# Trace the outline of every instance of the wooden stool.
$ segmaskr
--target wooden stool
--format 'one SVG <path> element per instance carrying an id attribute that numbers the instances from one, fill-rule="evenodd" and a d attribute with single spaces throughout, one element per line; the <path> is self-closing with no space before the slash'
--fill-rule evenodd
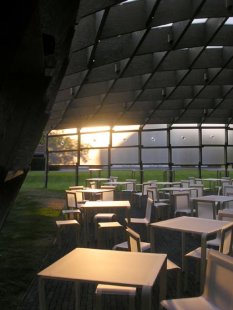
<path id="1" fill-rule="evenodd" d="M 129 302 L 129 310 L 133 310 L 136 308 L 135 307 L 136 287 L 123 286 L 102 284 L 98 284 L 95 292 L 96 296 L 96 308 L 97 310 L 101 310 L 102 309 L 101 304 L 101 299 L 102 295 L 117 295 L 128 296 Z"/>
<path id="2" fill-rule="evenodd" d="M 60 220 L 56 221 L 57 231 L 57 238 L 59 246 L 60 248 L 61 246 L 61 230 L 65 227 L 71 227 L 75 229 L 76 233 L 76 244 L 78 244 L 78 238 L 80 227 L 80 225 L 78 221 L 73 219 L 74 220 Z"/>
<path id="3" fill-rule="evenodd" d="M 64 220 L 68 220 L 69 218 L 69 220 L 76 219 L 78 221 L 80 221 L 81 215 L 81 210 L 79 209 L 72 209 L 74 210 L 70 209 L 72 210 L 67 209 L 63 209 L 62 212 L 62 213 Z"/>
<path id="4" fill-rule="evenodd" d="M 102 222 L 98 223 L 97 238 L 97 244 L 98 248 L 104 247 L 104 244 L 107 249 L 109 245 L 111 239 L 113 239 L 114 244 L 117 243 L 117 236 L 119 231 L 124 231 L 124 227 L 118 222 L 116 221 L 112 221 L 114 222 Z M 109 247 L 112 248 L 112 246 Z"/>
<path id="5" fill-rule="evenodd" d="M 117 217 L 115 213 L 99 213 L 95 214 L 95 215 L 93 219 L 95 228 L 95 238 L 97 238 L 98 230 L 98 223 L 101 222 L 111 222 L 116 221 Z"/>

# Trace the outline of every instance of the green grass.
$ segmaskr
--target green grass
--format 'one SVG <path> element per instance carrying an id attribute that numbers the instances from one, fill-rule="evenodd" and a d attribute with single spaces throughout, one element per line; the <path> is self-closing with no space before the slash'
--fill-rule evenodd
<path id="1" fill-rule="evenodd" d="M 75 185 L 75 171 L 50 171 L 48 175 L 48 189 L 52 191 L 63 191 L 70 186 Z M 34 189 L 43 189 L 45 184 L 45 176 L 44 172 L 36 171 L 30 171 L 22 187 L 22 191 Z M 198 169 L 181 169 L 175 171 L 175 179 L 178 180 L 187 179 L 189 176 L 198 177 Z M 154 180 L 163 181 L 163 170 L 144 170 L 144 181 L 156 179 Z M 115 170 L 111 171 L 111 175 L 118 176 L 118 180 L 121 181 L 125 180 L 127 178 L 132 178 L 131 170 Z M 216 178 L 217 174 L 216 171 L 208 170 L 202 170 L 202 178 Z M 89 172 L 85 171 L 79 173 L 79 185 L 85 185 L 85 180 L 90 177 Z M 137 183 L 140 183 L 140 176 L 139 172 L 136 172 Z M 102 177 L 107 177 L 107 170 L 103 170 L 101 176 Z M 233 175 L 230 176 L 233 177 Z"/>
<path id="2" fill-rule="evenodd" d="M 5 224 L 0 233 L 0 310 L 12 310 L 17 308 L 17 305 L 25 293 L 27 288 L 39 270 L 44 258 L 48 252 L 50 246 L 54 239 L 56 231 L 55 225 L 55 221 L 59 216 L 61 207 L 64 205 L 65 197 L 64 190 L 70 186 L 75 184 L 75 175 L 74 171 L 53 171 L 49 172 L 48 190 L 44 188 L 44 173 L 30 171 L 13 206 Z M 159 181 L 163 181 L 163 171 L 159 170 L 146 170 L 144 173 L 144 180 L 155 179 Z M 190 176 L 197 176 L 197 170 L 176 170 L 176 180 L 186 179 Z M 124 180 L 131 177 L 131 171 L 115 170 L 111 174 L 119 177 L 119 180 Z M 89 177 L 89 172 L 80 172 L 79 184 L 85 184 L 85 179 Z M 216 177 L 216 172 L 204 170 L 203 177 Z M 102 176 L 107 178 L 107 171 L 103 171 Z M 138 183 L 140 178 L 138 171 L 136 175 Z"/>
<path id="3" fill-rule="evenodd" d="M 49 207 L 46 201 L 54 197 L 57 199 L 62 197 L 54 192 L 51 195 L 48 191 L 42 190 L 37 191 L 24 191 L 20 193 L 11 211 L 3 228 L 0 233 L 0 309 L 5 310 L 16 309 L 18 303 L 22 298 L 27 288 L 40 268 L 42 262 L 55 235 L 55 227 L 54 223 L 60 212 L 59 210 Z M 44 199 L 42 203 L 42 196 Z"/>

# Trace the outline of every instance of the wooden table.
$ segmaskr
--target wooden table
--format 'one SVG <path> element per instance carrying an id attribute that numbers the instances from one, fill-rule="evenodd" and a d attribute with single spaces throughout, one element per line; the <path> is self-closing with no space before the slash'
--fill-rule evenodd
<path id="1" fill-rule="evenodd" d="M 91 179 L 92 177 L 94 172 L 97 172 L 98 173 L 98 177 L 101 177 L 101 174 L 102 168 L 90 168 L 88 169 L 89 171 Z"/>
<path id="2" fill-rule="evenodd" d="M 95 199 L 95 194 L 102 194 L 103 192 L 107 192 L 112 191 L 112 189 L 108 189 L 94 188 L 85 188 L 81 189 L 78 189 L 74 191 L 85 193 L 84 194 L 86 193 L 91 195 L 91 199 L 94 200 L 95 200 L 94 197 Z"/>
<path id="3" fill-rule="evenodd" d="M 195 207 L 197 210 L 196 206 L 198 202 L 208 202 L 212 203 L 213 213 L 213 218 L 216 219 L 216 216 L 219 209 L 222 210 L 223 208 L 224 203 L 228 202 L 233 201 L 233 196 L 214 195 L 209 195 L 207 196 L 201 196 L 193 198 L 192 199 L 193 203 L 194 201 L 194 209 Z"/>
<path id="4" fill-rule="evenodd" d="M 111 182 L 106 182 L 103 184 L 108 185 L 116 186 L 121 185 L 125 185 L 130 184 L 135 182 L 132 181 L 109 181 Z"/>
<path id="5" fill-rule="evenodd" d="M 110 180 L 109 178 L 97 177 L 95 178 L 88 178 L 84 181 L 86 181 L 86 186 L 88 186 L 88 183 L 91 182 L 96 182 L 96 186 L 99 187 L 100 187 L 101 182 L 106 182 Z"/>
<path id="6" fill-rule="evenodd" d="M 124 190 L 126 190 L 126 186 L 127 184 L 131 184 L 135 182 L 132 181 L 112 181 L 104 183 L 106 185 L 110 185 L 118 187 L 119 186 L 124 186 Z M 122 197 L 122 193 L 123 193 L 121 189 L 121 188 L 122 187 L 118 188 L 117 189 L 120 194 L 120 197 Z M 136 185 L 135 183 L 135 187 L 136 189 Z"/>
<path id="7" fill-rule="evenodd" d="M 91 217 L 92 217 L 97 213 L 102 212 L 107 213 L 105 212 L 118 213 L 122 210 L 124 210 L 125 214 L 125 216 L 128 220 L 129 222 L 127 223 L 130 223 L 130 210 L 131 206 L 129 201 L 128 200 L 124 200 L 122 201 L 86 201 L 86 203 L 80 205 L 80 210 L 81 208 L 83 218 L 84 234 L 84 244 L 87 244 L 88 235 L 89 235 L 88 229 L 88 225 L 90 218 Z"/>
<path id="8" fill-rule="evenodd" d="M 159 191 L 164 191 L 171 192 L 175 191 L 180 192 L 185 192 L 190 191 L 195 189 L 196 191 L 196 188 L 190 187 L 163 187 L 165 188 L 160 188 Z"/>
<path id="9" fill-rule="evenodd" d="M 151 249 L 153 253 L 155 250 L 155 240 L 156 242 L 155 233 L 155 229 L 160 228 L 172 230 L 181 232 L 182 240 L 181 254 L 182 260 L 182 267 L 184 270 L 185 241 L 185 233 L 191 233 L 201 235 L 201 261 L 200 280 L 200 285 L 202 291 L 203 287 L 205 275 L 206 259 L 206 244 L 208 235 L 213 234 L 219 231 L 226 224 L 230 222 L 224 221 L 201 218 L 183 216 L 159 222 L 153 223 L 149 226 L 151 227 L 150 231 Z M 171 242 L 172 245 L 172 239 Z"/>
<path id="10" fill-rule="evenodd" d="M 159 185 L 167 187 L 171 187 L 172 186 L 177 185 L 181 186 L 181 182 L 177 181 L 176 183 L 176 181 L 172 182 L 167 181 L 163 182 L 156 182 L 157 185 Z"/>
<path id="11" fill-rule="evenodd" d="M 166 254 L 139 253 L 135 252 L 92 249 L 86 248 L 77 248 L 72 251 L 45 269 L 38 273 L 39 279 L 39 302 L 40 310 L 44 310 L 48 308 L 46 307 L 45 288 L 45 279 L 54 279 L 58 280 L 71 281 L 75 283 L 75 295 L 76 299 L 75 308 L 76 310 L 80 309 L 80 298 L 79 285 L 81 281 L 96 283 L 131 286 L 142 288 L 141 301 L 141 310 L 151 309 L 152 289 L 154 284 L 158 277 L 160 281 L 160 300 L 164 299 L 166 295 Z"/>

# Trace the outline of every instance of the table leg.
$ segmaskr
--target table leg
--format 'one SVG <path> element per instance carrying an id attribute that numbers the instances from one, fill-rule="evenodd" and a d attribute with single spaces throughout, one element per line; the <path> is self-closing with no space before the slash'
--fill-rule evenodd
<path id="1" fill-rule="evenodd" d="M 149 226 L 150 232 L 150 236 L 151 250 L 152 253 L 155 253 L 155 234 L 154 230 L 156 230 L 151 226 Z"/>
<path id="2" fill-rule="evenodd" d="M 148 286 L 144 286 L 142 287 L 141 304 L 141 310 L 151 310 L 152 303 L 151 301 L 151 297 L 152 287 Z"/>
<path id="3" fill-rule="evenodd" d="M 204 287 L 205 274 L 206 268 L 206 246 L 207 236 L 206 234 L 202 234 L 201 239 L 201 258 L 200 275 L 200 288 L 201 294 L 202 294 Z"/>
<path id="4" fill-rule="evenodd" d="M 87 246 L 87 242 L 88 230 L 88 211 L 87 213 L 85 207 L 83 210 L 83 216 L 84 214 L 83 219 L 84 227 L 83 232 L 83 236 L 84 246 Z"/>
<path id="5" fill-rule="evenodd" d="M 44 279 L 41 277 L 39 277 L 39 309 L 41 310 L 45 310 L 47 309 L 46 305 L 45 294 Z"/>
<path id="6" fill-rule="evenodd" d="M 181 256 L 182 254 L 181 259 L 182 272 L 183 270 L 184 272 L 185 264 L 185 239 L 186 235 L 185 232 L 181 232 Z"/>
<path id="7" fill-rule="evenodd" d="M 75 310 L 79 310 L 80 308 L 80 284 L 77 280 L 74 284 L 75 288 Z"/>
<path id="8" fill-rule="evenodd" d="M 129 226 L 130 222 L 130 209 L 128 208 L 126 208 L 125 215 L 127 219 L 127 223 Z"/>
<path id="9" fill-rule="evenodd" d="M 167 287 L 167 258 L 166 258 L 160 272 L 159 279 L 159 302 L 160 302 L 165 299 L 166 299 L 166 297 L 167 291 L 166 293 Z M 161 308 L 160 304 L 159 307 L 160 308 Z"/>
<path id="10" fill-rule="evenodd" d="M 217 205 L 214 201 L 212 204 L 213 210 L 213 219 L 216 219 L 216 216 L 218 212 L 218 203 Z"/>

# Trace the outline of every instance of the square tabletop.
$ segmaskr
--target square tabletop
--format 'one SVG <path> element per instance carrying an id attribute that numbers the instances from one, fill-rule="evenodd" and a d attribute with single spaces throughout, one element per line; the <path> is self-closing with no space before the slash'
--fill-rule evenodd
<path id="1" fill-rule="evenodd" d="M 141 309 L 144 310 L 146 309 L 151 310 L 152 302 L 152 288 L 159 275 L 160 294 L 159 299 L 160 300 L 164 299 L 166 295 L 166 263 L 167 255 L 163 254 L 145 253 L 122 251 L 105 250 L 85 248 L 77 248 L 72 251 L 57 261 L 38 273 L 39 279 L 39 295 L 40 309 L 42 310 L 46 309 L 45 289 L 44 280 L 47 279 L 53 279 L 69 281 L 73 281 L 75 284 L 75 297 L 76 301 L 75 305 L 75 309 L 78 310 L 80 297 L 79 282 L 85 281 L 86 282 L 116 285 L 121 285 L 138 287 L 142 288 L 141 299 Z"/>
<path id="2" fill-rule="evenodd" d="M 88 178 L 85 180 L 89 182 L 91 181 L 102 182 L 100 181 L 105 182 L 109 180 L 110 180 L 110 178 L 96 177 L 94 178 Z"/>
<path id="3" fill-rule="evenodd" d="M 208 196 L 203 196 L 192 198 L 193 201 L 206 202 L 214 202 L 221 203 L 233 201 L 233 196 L 216 195 L 206 195 Z"/>
<path id="4" fill-rule="evenodd" d="M 167 191 L 167 192 L 169 191 L 174 192 L 172 191 L 182 192 L 187 191 L 191 191 L 197 188 L 189 187 L 165 187 L 163 188 L 159 188 L 159 191 Z"/>
<path id="5" fill-rule="evenodd" d="M 225 224 L 230 223 L 227 221 L 223 221 L 210 219 L 194 217 L 183 216 L 179 217 L 178 217 L 159 222 L 153 223 L 152 222 L 151 227 L 165 228 L 168 229 L 173 230 L 198 234 L 211 234 L 216 232 L 220 230 Z"/>
<path id="6" fill-rule="evenodd" d="M 80 207 L 81 208 L 85 208 L 83 209 L 90 208 L 124 208 L 129 209 L 131 206 L 130 202 L 128 200 L 112 201 L 108 201 L 101 200 L 97 201 L 86 201 L 85 204 L 81 204 Z"/>
<path id="7" fill-rule="evenodd" d="M 60 279 L 73 281 L 77 280 L 100 283 L 109 283 L 114 284 L 135 286 L 139 287 L 146 286 L 153 286 L 156 279 L 166 258 L 166 254 L 142 253 L 122 251 L 105 250 L 85 248 L 77 248 L 72 251 L 48 267 L 38 273 L 38 277 Z"/>
<path id="8" fill-rule="evenodd" d="M 181 232 L 182 240 L 181 250 L 182 266 L 183 271 L 184 269 L 185 243 L 185 233 L 192 233 L 197 234 L 201 236 L 201 257 L 200 280 L 200 287 L 202 292 L 204 285 L 204 278 L 206 266 L 206 248 L 207 236 L 210 234 L 215 233 L 221 230 L 224 225 L 229 223 L 228 221 L 216 220 L 203 218 L 182 216 L 183 217 L 178 217 L 163 221 L 154 223 L 151 224 L 151 232 L 150 236 L 151 242 L 151 248 L 153 252 L 155 249 L 155 234 L 153 231 L 154 228 L 162 228 Z"/>
<path id="9" fill-rule="evenodd" d="M 98 193 L 109 192 L 113 190 L 114 189 L 109 189 L 93 188 L 85 188 L 81 189 L 75 189 L 75 191 L 85 193 L 89 193 L 93 194 Z"/>

